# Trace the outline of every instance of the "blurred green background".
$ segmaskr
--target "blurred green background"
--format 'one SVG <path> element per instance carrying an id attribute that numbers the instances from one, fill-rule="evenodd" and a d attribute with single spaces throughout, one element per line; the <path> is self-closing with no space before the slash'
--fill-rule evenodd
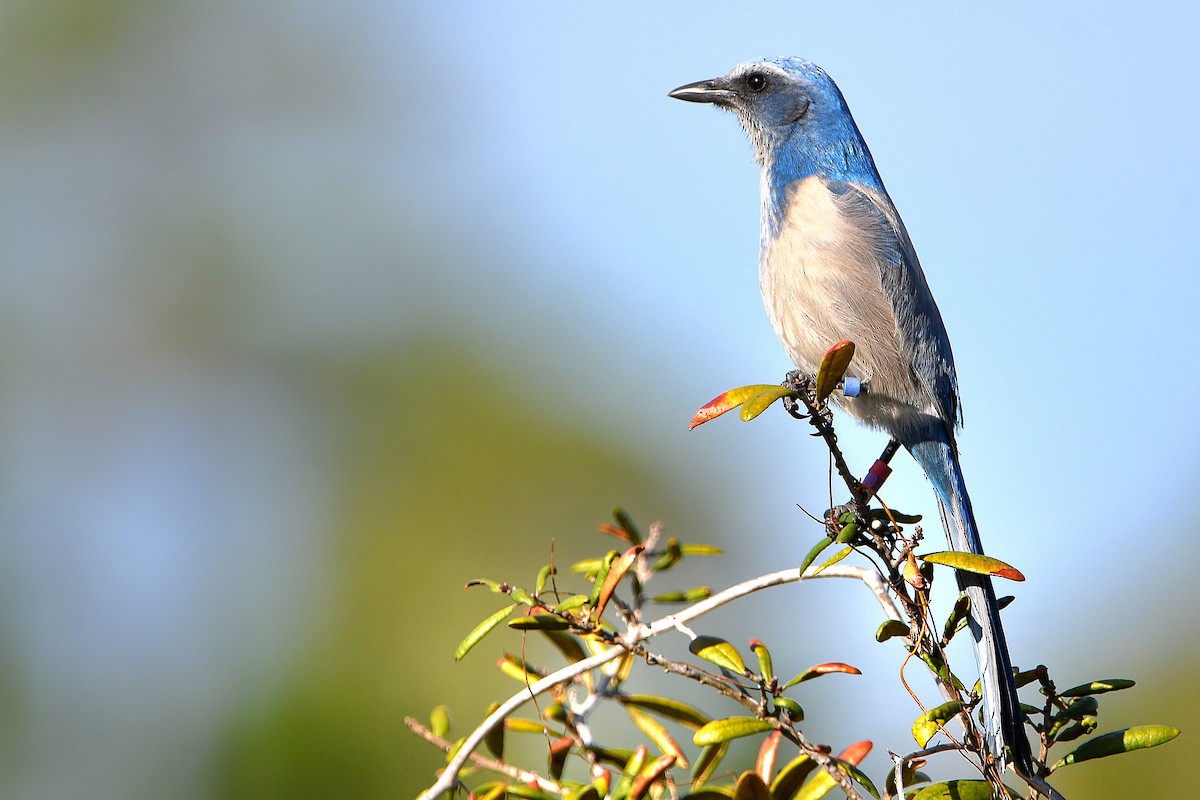
<path id="1" fill-rule="evenodd" d="M 726 419 L 688 435 L 690 412 L 725 387 L 777 380 L 787 368 L 756 297 L 757 177 L 733 120 L 664 97 L 673 86 L 722 73 L 739 60 L 784 53 L 814 58 L 840 80 L 916 242 L 954 340 L 967 417 L 963 457 L 990 550 L 1030 576 L 1008 616 L 1018 663 L 1048 662 L 1061 685 L 1098 677 L 1136 677 L 1142 686 L 1103 704 L 1104 729 L 1157 721 L 1186 730 L 1168 748 L 1065 771 L 1059 787 L 1071 797 L 1187 796 L 1199 712 L 1189 681 L 1200 663 L 1195 620 L 1196 359 L 1198 114 L 1189 98 L 1200 72 L 1193 5 L 1090 6 L 1088 13 L 1029 7 L 815 10 L 784 2 L 701 12 L 692 4 L 589 7 L 534 4 L 263 3 L 13 0 L 0 6 L 0 426 L 4 441 L 0 493 L 0 796 L 15 798 L 252 798 L 411 797 L 428 784 L 441 756 L 405 731 L 402 719 L 449 701 L 461 734 L 514 685 L 490 665 L 497 641 L 454 666 L 452 648 L 496 600 L 461 586 L 475 576 L 528 581 L 552 555 L 562 565 L 609 547 L 593 530 L 618 503 L 643 524 L 662 518 L 672 534 L 733 550 L 680 580 L 717 585 L 796 563 L 819 533 L 797 507 L 825 508 L 825 458 L 778 413 L 747 427 Z M 861 589 L 832 586 L 777 593 L 713 618 L 706 631 L 765 639 L 785 665 L 847 660 L 867 672 L 805 700 L 815 737 L 841 745 L 861 737 L 902 749 L 914 714 L 895 682 L 897 652 L 871 642 L 876 617 Z M 907 462 L 889 485 L 892 504 L 928 513 L 931 495 Z M 878 452 L 878 435 L 845 430 L 846 447 L 864 465 Z"/>

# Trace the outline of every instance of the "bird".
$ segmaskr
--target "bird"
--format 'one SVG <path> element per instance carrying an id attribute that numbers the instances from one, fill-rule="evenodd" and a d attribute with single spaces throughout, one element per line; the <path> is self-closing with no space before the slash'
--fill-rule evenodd
<path id="1" fill-rule="evenodd" d="M 946 329 L 909 236 L 840 89 L 821 67 L 798 57 L 778 57 L 739 64 L 722 77 L 690 83 L 668 92 L 673 99 L 710 104 L 735 114 L 747 134 L 761 170 L 760 287 L 768 317 L 789 358 L 802 373 L 813 375 L 831 344 L 848 339 L 856 345 L 848 376 L 858 378 L 866 388 L 860 396 L 834 399 L 851 418 L 885 432 L 911 454 L 933 486 L 951 548 L 981 555 L 984 551 L 960 463 L 956 435 L 962 420 L 954 360 Z M 985 747 L 997 761 L 1027 779 L 1035 773 L 995 591 L 988 577 L 958 571 L 959 588 L 971 599 L 969 625 L 981 678 Z"/>

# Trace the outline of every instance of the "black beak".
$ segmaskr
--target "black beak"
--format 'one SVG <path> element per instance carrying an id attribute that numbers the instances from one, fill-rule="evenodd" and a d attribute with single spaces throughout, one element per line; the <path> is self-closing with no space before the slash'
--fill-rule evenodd
<path id="1" fill-rule="evenodd" d="M 721 106 L 729 106 L 733 104 L 735 95 L 724 78 L 717 78 L 688 84 L 677 88 L 668 93 L 670 97 L 690 102 L 705 103 L 711 103 Z"/>

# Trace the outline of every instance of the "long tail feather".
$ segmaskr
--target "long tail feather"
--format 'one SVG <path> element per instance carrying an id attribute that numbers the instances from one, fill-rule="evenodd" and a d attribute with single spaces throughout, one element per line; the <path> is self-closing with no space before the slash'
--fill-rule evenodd
<path id="1" fill-rule="evenodd" d="M 967 594 L 971 602 L 969 625 L 974 641 L 976 658 L 980 673 L 984 705 L 985 731 L 990 752 L 1005 763 L 1011 763 L 1019 774 L 1033 775 L 1032 755 L 1024 729 L 1023 718 L 996 596 L 990 578 L 963 572 L 957 572 L 960 589 Z M 961 552 L 984 553 L 960 466 L 956 447 L 947 434 L 938 430 L 934 437 L 906 445 L 933 485 L 940 501 L 943 525 L 951 548 Z"/>

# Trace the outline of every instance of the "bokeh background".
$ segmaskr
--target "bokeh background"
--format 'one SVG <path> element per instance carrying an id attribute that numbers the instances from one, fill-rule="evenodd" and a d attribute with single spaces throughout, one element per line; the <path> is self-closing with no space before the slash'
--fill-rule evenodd
<path id="1" fill-rule="evenodd" d="M 733 118 L 666 98 L 667 90 L 762 55 L 803 54 L 838 78 L 915 241 L 954 341 L 966 415 L 964 463 L 988 546 L 1029 576 L 1006 615 L 1019 664 L 1049 663 L 1062 685 L 1099 677 L 1136 677 L 1139 689 L 1104 702 L 1103 728 L 1160 721 L 1186 729 L 1170 747 L 1064 771 L 1059 786 L 1071 797 L 1186 796 L 1197 757 L 1195 530 L 1200 375 L 1194 353 L 1200 243 L 1197 5 L 1131 4 L 881 7 L 518 4 L 9 0 L 0 11 L 0 795 L 14 799 L 413 797 L 442 758 L 404 730 L 402 719 L 448 701 L 460 734 L 515 685 L 490 663 L 504 636 L 454 666 L 453 646 L 497 601 L 461 586 L 475 576 L 529 581 L 552 554 L 561 565 L 610 547 L 594 530 L 616 504 L 686 540 L 720 544 L 731 554 L 677 578 L 720 585 L 796 562 L 820 533 L 800 509 L 827 506 L 826 463 L 818 446 L 779 412 L 748 425 L 724 419 L 688 434 L 693 409 L 727 387 L 777 380 L 788 367 L 762 313 L 756 281 L 757 174 Z M 915 711 L 895 680 L 900 648 L 872 642 L 877 613 L 860 586 L 803 586 L 764 596 L 709 621 L 708 632 L 769 641 L 781 672 L 832 659 L 854 662 L 866 672 L 801 696 L 815 737 L 835 744 L 874 738 L 873 773 L 886 769 L 884 748 L 905 749 Z M 932 512 L 932 494 L 904 458 L 886 496 L 901 509 Z M 843 438 L 857 463 L 870 463 L 882 437 L 846 428 Z"/>

